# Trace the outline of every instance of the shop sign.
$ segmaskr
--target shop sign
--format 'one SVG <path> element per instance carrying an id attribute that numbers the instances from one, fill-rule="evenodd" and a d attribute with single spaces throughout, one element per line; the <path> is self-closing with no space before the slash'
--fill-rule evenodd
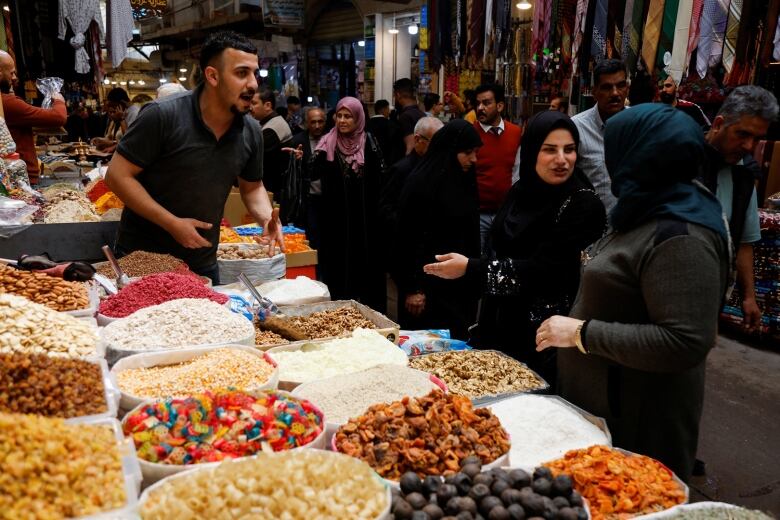
<path id="1" fill-rule="evenodd" d="M 263 20 L 266 25 L 272 26 L 302 28 L 304 24 L 304 0 L 263 0 L 262 4 L 263 10 Z"/>
<path id="2" fill-rule="evenodd" d="M 160 11 L 166 11 L 168 7 L 168 0 L 130 0 L 131 7 L 134 9 L 150 9 Z"/>

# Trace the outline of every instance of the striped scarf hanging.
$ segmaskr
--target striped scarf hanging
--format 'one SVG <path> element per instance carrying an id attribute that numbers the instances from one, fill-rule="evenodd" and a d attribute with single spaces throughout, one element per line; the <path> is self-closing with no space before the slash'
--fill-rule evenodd
<path id="1" fill-rule="evenodd" d="M 572 75 L 576 74 L 578 68 L 577 64 L 580 50 L 582 43 L 587 15 L 588 4 L 588 0 L 577 0 L 577 5 L 576 9 L 575 22 L 573 29 L 573 39 L 571 56 L 572 62 Z"/>
<path id="2" fill-rule="evenodd" d="M 644 29 L 641 53 L 645 68 L 648 73 L 652 75 L 655 69 L 656 59 L 656 54 L 660 38 L 663 19 L 665 0 L 650 0 L 649 10 L 646 23 Z"/>
<path id="3" fill-rule="evenodd" d="M 642 41 L 643 29 L 643 21 L 645 0 L 627 0 L 626 9 L 624 15 L 624 22 L 622 48 L 622 53 L 621 53 L 629 71 L 635 70 L 639 49 L 640 42 Z"/>
<path id="4" fill-rule="evenodd" d="M 742 0 L 731 0 L 729 7 L 729 11 L 723 49 L 722 60 L 727 76 L 731 71 L 734 64 L 735 55 L 740 23 L 742 12 Z"/>
<path id="5" fill-rule="evenodd" d="M 702 79 L 705 78 L 710 67 L 717 65 L 721 58 L 723 43 L 723 37 L 726 29 L 727 17 L 728 0 L 705 0 L 700 23 L 700 35 L 698 44 L 696 68 L 697 72 Z"/>
<path id="6" fill-rule="evenodd" d="M 656 56 L 656 65 L 659 70 L 659 76 L 664 79 L 667 74 L 665 69 L 666 65 L 665 61 L 666 53 L 672 51 L 675 34 L 676 22 L 678 14 L 678 9 L 680 0 L 665 0 L 662 22 L 662 26 Z"/>
<path id="7" fill-rule="evenodd" d="M 468 39 L 468 52 L 471 59 L 476 63 L 481 61 L 483 48 L 483 44 L 485 21 L 485 0 L 471 0 L 471 9 L 469 14 Z"/>
<path id="8" fill-rule="evenodd" d="M 687 50 L 689 31 L 692 25 L 691 21 L 694 0 L 680 0 L 677 13 L 677 17 L 672 50 L 672 60 L 669 69 L 669 73 L 676 83 L 679 83 L 687 66 L 685 59 Z"/>
<path id="9" fill-rule="evenodd" d="M 604 58 L 606 52 L 608 0 L 596 0 L 594 24 L 592 34 L 591 51 L 591 55 L 598 61 Z"/>
<path id="10" fill-rule="evenodd" d="M 696 47 L 699 39 L 700 31 L 700 25 L 704 1 L 705 0 L 693 0 L 691 19 L 689 28 L 687 48 L 684 63 L 685 70 L 689 66 L 692 53 Z"/>

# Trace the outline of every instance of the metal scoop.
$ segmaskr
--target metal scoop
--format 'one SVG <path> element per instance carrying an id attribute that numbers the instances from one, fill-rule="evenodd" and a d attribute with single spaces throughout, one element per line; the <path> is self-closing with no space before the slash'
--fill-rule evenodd
<path id="1" fill-rule="evenodd" d="M 113 270 L 116 276 L 117 280 L 117 287 L 121 288 L 130 283 L 130 281 L 128 277 L 122 270 L 112 251 L 108 245 L 103 245 L 102 250 Z"/>
<path id="2" fill-rule="evenodd" d="M 278 315 L 280 312 L 277 306 L 269 299 L 261 295 L 251 282 L 243 272 L 238 275 L 239 280 L 256 300 L 260 306 L 260 310 L 259 317 L 261 321 L 265 319 L 266 316 Z"/>

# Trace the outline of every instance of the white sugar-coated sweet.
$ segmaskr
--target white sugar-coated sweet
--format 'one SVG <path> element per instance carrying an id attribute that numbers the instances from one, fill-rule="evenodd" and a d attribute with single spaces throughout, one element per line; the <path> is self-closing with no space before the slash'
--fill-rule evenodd
<path id="1" fill-rule="evenodd" d="M 232 312 L 222 305 L 206 299 L 185 298 L 174 300 L 139 310 L 127 317 L 110 323 L 104 330 L 103 337 L 105 342 L 115 347 L 133 350 L 153 349 L 163 347 L 173 348 L 193 345 L 238 343 L 250 336 L 254 338 L 254 327 L 251 322 L 241 315 Z"/>
<path id="2" fill-rule="evenodd" d="M 405 366 L 388 364 L 390 365 L 381 365 L 351 374 L 347 377 L 339 376 L 312 382 L 300 386 L 293 392 L 294 396 L 305 398 L 316 403 L 322 410 L 329 423 L 345 424 L 350 418 L 362 415 L 370 405 L 397 401 L 406 396 L 417 397 L 426 395 L 432 390 L 440 388 L 431 381 L 429 374 Z"/>
<path id="3" fill-rule="evenodd" d="M 268 282 L 259 287 L 260 292 L 269 299 L 279 305 L 285 305 L 303 301 L 315 301 L 320 300 L 324 297 L 326 289 L 323 286 L 304 276 L 299 276 L 294 279 L 285 279 Z"/>
<path id="4" fill-rule="evenodd" d="M 337 339 L 317 344 L 308 344 L 296 351 L 271 352 L 270 354 L 279 365 L 280 381 L 307 382 L 359 371 L 382 364 L 408 365 L 408 360 L 404 352 L 376 331 L 361 328 L 354 330 L 351 337 Z"/>
<path id="5" fill-rule="evenodd" d="M 562 457 L 568 450 L 584 448 L 596 444 L 608 445 L 608 439 L 604 432 L 587 420 L 574 409 L 567 406 L 556 399 L 549 397 L 525 394 L 503 400 L 489 406 L 511 437 L 510 466 L 531 469 L 545 462 Z"/>

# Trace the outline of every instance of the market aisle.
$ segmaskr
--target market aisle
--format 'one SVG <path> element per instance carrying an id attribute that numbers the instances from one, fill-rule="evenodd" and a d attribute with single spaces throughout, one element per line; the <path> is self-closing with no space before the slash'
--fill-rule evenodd
<path id="1" fill-rule="evenodd" d="M 692 501 L 717 500 L 733 503 L 751 508 L 770 511 L 780 518 L 780 401 L 780 352 L 752 347 L 725 336 L 719 336 L 717 346 L 710 354 L 708 360 L 705 405 L 701 426 L 699 457 L 707 463 L 707 478 L 695 477 L 692 483 Z"/>

